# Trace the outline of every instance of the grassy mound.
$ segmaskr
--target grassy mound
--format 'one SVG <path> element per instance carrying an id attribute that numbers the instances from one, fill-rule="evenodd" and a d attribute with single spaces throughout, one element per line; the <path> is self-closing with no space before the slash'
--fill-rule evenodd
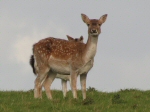
<path id="1" fill-rule="evenodd" d="M 142 91 L 134 89 L 129 89 L 121 90 L 117 92 L 112 92 L 108 93 L 104 92 L 100 92 L 98 91 L 94 88 L 89 87 L 87 90 L 87 99 L 83 100 L 82 99 L 82 95 L 81 91 L 78 91 L 78 99 L 73 99 L 71 91 L 70 90 L 67 94 L 67 98 L 64 99 L 61 91 L 57 90 L 52 90 L 53 99 L 52 101 L 48 100 L 43 90 L 43 98 L 41 99 L 34 99 L 33 96 L 33 90 L 27 91 L 28 92 L 18 91 L 0 91 L 0 112 L 21 112 L 19 111 L 26 112 L 76 112 L 135 112 L 149 112 L 150 110 L 150 91 Z"/>

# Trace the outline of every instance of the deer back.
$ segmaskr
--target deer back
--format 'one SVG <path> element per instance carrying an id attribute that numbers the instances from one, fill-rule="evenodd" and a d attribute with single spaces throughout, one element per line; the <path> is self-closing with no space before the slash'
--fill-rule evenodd
<path id="1" fill-rule="evenodd" d="M 38 43 L 34 44 L 33 51 L 37 61 L 39 61 L 38 63 L 48 64 L 49 62 L 52 58 L 56 60 L 59 60 L 61 63 L 61 61 L 65 61 L 69 63 L 71 62 L 75 62 L 81 60 L 82 56 L 82 52 L 85 46 L 85 44 L 80 42 L 69 41 L 61 39 L 57 39 L 52 37 L 50 37 L 39 41 Z"/>

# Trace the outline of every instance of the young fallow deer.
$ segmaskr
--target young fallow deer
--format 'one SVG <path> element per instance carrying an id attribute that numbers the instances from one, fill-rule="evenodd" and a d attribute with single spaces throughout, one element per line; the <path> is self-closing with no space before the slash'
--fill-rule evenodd
<path id="1" fill-rule="evenodd" d="M 37 98 L 41 98 L 41 91 L 42 83 L 45 89 L 46 93 L 46 94 L 49 99 L 52 99 L 51 90 L 50 92 L 50 87 L 57 74 L 57 73 L 62 74 L 70 75 L 71 77 L 71 87 L 73 95 L 73 98 L 77 98 L 77 90 L 76 86 L 77 80 L 77 76 L 80 75 L 81 88 L 82 90 L 83 99 L 86 99 L 86 80 L 87 74 L 89 71 L 93 66 L 93 62 L 97 47 L 98 37 L 101 32 L 100 26 L 106 21 L 107 15 L 108 14 L 103 15 L 100 19 L 89 19 L 85 14 L 81 14 L 82 20 L 87 24 L 88 28 L 88 39 L 86 44 L 82 43 L 74 42 L 69 41 L 55 38 L 52 37 L 46 38 L 33 45 L 33 53 L 35 61 L 35 62 L 34 66 L 37 74 L 38 74 L 36 80 L 35 79 L 34 97 Z"/>
<path id="2" fill-rule="evenodd" d="M 62 83 L 62 92 L 63 92 L 64 99 L 66 97 L 66 94 L 67 94 L 67 81 L 71 82 L 71 76 L 70 75 L 62 75 L 62 74 L 58 74 L 56 75 L 56 78 L 58 78 L 61 79 L 61 83 Z M 83 36 L 80 37 L 80 38 L 73 38 L 73 37 L 71 37 L 71 36 L 67 35 L 67 37 L 69 41 L 80 42 L 83 43 Z M 33 70 L 33 72 L 36 75 L 37 75 L 35 71 L 35 68 L 34 68 L 34 62 L 35 62 L 33 55 L 32 54 L 30 59 L 30 64 Z M 71 85 L 71 84 L 70 84 Z M 42 88 L 41 88 L 42 89 Z M 41 91 L 42 91 L 42 90 Z"/>

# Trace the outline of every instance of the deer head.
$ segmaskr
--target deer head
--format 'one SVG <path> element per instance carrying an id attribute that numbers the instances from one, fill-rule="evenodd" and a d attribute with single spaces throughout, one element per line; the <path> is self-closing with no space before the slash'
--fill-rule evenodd
<path id="1" fill-rule="evenodd" d="M 67 35 L 68 40 L 70 41 L 79 42 L 83 43 L 83 36 L 80 36 L 80 38 L 72 38 L 71 36 Z"/>
<path id="2" fill-rule="evenodd" d="M 95 36 L 93 37 L 97 36 L 96 37 L 101 33 L 101 29 L 100 28 L 102 24 L 106 21 L 107 15 L 108 14 L 106 14 L 101 17 L 99 18 L 101 19 L 89 19 L 88 16 L 84 15 L 86 14 L 81 14 L 81 15 L 83 22 L 87 24 L 88 28 L 88 32 L 89 36 Z"/>

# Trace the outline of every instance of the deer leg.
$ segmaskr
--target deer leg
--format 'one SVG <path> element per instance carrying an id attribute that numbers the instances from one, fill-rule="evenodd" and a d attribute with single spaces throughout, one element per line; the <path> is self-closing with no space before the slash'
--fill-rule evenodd
<path id="1" fill-rule="evenodd" d="M 34 98 L 40 98 L 40 81 L 38 76 L 35 80 L 34 95 Z"/>
<path id="2" fill-rule="evenodd" d="M 80 77 L 80 82 L 82 91 L 83 99 L 83 100 L 86 99 L 86 80 L 87 74 L 81 74 Z"/>
<path id="3" fill-rule="evenodd" d="M 45 88 L 46 94 L 49 100 L 50 99 L 51 101 L 52 97 L 50 87 L 52 83 L 56 76 L 56 73 L 54 73 L 50 71 L 46 79 L 43 84 L 44 88 Z"/>
<path id="4" fill-rule="evenodd" d="M 47 73 L 43 74 L 39 74 L 35 80 L 34 94 L 34 98 L 42 98 L 42 83 L 45 79 L 45 78 L 47 75 Z"/>
<path id="5" fill-rule="evenodd" d="M 71 76 L 70 74 L 69 81 L 70 87 L 72 90 L 71 83 Z"/>
<path id="6" fill-rule="evenodd" d="M 39 89 L 40 92 L 39 95 L 42 99 L 42 85 Z"/>
<path id="7" fill-rule="evenodd" d="M 77 73 L 74 71 L 72 71 L 71 74 L 71 87 L 73 95 L 73 98 L 77 99 L 77 89 L 76 85 L 77 81 Z"/>
<path id="8" fill-rule="evenodd" d="M 62 87 L 63 95 L 65 99 L 67 92 L 67 80 L 61 79 Z"/>
<path id="9" fill-rule="evenodd" d="M 41 83 L 40 92 L 40 97 L 42 97 L 42 87 L 44 86 L 42 86 L 47 77 L 48 73 L 47 74 Z"/>

